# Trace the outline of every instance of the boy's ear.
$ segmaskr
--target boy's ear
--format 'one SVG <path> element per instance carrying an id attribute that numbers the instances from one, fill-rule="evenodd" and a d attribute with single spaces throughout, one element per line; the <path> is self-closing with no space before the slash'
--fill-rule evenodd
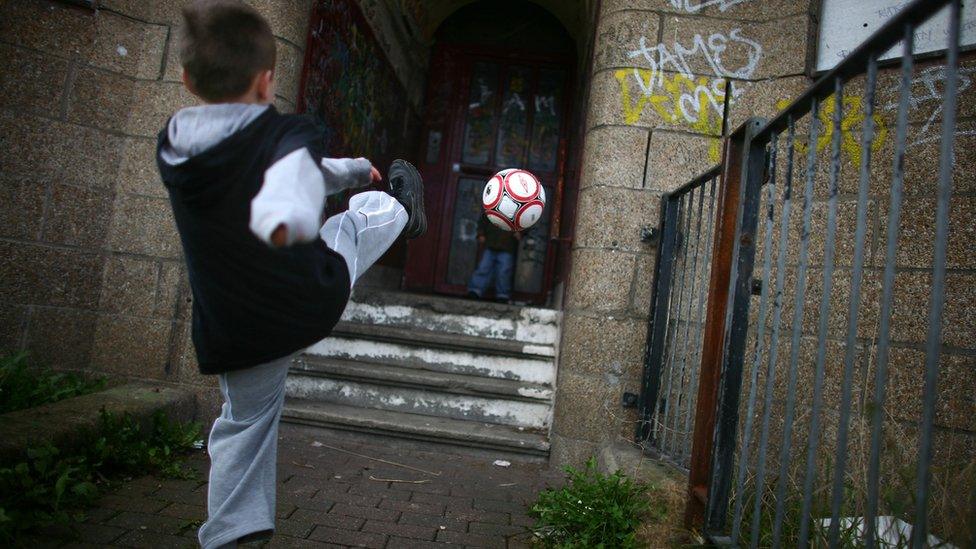
<path id="1" fill-rule="evenodd" d="M 184 86 L 190 93 L 196 96 L 199 96 L 195 87 L 186 70 L 184 69 L 182 73 L 181 79 Z"/>
<path id="2" fill-rule="evenodd" d="M 270 103 L 274 100 L 275 93 L 274 70 L 267 70 L 259 73 L 255 76 L 254 89 L 257 95 L 257 98 L 260 103 Z"/>

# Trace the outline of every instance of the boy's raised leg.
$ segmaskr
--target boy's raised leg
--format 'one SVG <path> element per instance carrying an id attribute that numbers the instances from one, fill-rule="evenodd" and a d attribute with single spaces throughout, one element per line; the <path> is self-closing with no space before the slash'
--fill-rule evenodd
<path id="1" fill-rule="evenodd" d="M 364 192 L 350 197 L 348 210 L 327 219 L 320 231 L 320 236 L 328 247 L 342 255 L 348 265 L 351 285 L 388 250 L 401 234 L 408 239 L 418 237 L 426 231 L 426 218 L 424 210 L 422 180 L 416 169 L 405 161 L 396 159 L 390 167 L 389 174 L 391 189 L 389 194 L 377 191 Z"/>
<path id="2" fill-rule="evenodd" d="M 385 193 L 377 191 L 370 191 L 351 196 L 349 203 L 349 209 L 327 219 L 320 231 L 320 235 L 328 247 L 342 255 L 348 266 L 351 285 L 392 246 L 401 233 L 408 220 L 408 216 L 404 208 L 396 199 Z"/>

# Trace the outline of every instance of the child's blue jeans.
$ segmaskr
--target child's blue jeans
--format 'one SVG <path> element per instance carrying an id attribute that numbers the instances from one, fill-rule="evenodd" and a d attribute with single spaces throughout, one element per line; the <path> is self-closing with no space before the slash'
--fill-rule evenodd
<path id="1" fill-rule="evenodd" d="M 478 297 L 483 297 L 493 280 L 497 299 L 509 299 L 511 295 L 512 278 L 515 258 L 512 252 L 494 250 L 486 248 L 477 267 L 470 280 L 468 290 L 478 295 Z"/>

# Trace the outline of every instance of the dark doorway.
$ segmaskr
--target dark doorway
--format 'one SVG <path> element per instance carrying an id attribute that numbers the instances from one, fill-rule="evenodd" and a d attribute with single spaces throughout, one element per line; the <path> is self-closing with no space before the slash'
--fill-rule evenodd
<path id="1" fill-rule="evenodd" d="M 481 194 L 483 186 L 493 173 L 508 167 L 528 168 L 542 180 L 548 200 L 541 222 L 526 232 L 519 245 L 513 284 L 515 300 L 544 305 L 552 288 L 557 247 L 551 221 L 563 200 L 570 109 L 575 58 L 573 42 L 558 21 L 544 9 L 528 2 L 478 2 L 461 9 L 441 24 L 432 53 L 420 168 L 425 177 L 429 230 L 424 238 L 410 243 L 404 280 L 408 288 L 432 290 L 439 293 L 463 295 L 479 254 L 476 231 L 482 213 Z"/>

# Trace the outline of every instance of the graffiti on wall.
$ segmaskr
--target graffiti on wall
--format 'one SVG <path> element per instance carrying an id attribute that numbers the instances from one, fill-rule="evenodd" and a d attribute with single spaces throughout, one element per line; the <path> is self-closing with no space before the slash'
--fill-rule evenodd
<path id="1" fill-rule="evenodd" d="M 626 55 L 642 66 L 618 69 L 613 73 L 620 90 L 620 111 L 625 124 L 638 124 L 648 113 L 666 124 L 704 135 L 717 136 L 721 135 L 725 106 L 733 107 L 746 89 L 739 81 L 752 79 L 763 58 L 763 46 L 757 41 L 744 34 L 741 28 L 732 28 L 726 33 L 696 34 L 690 39 L 652 45 L 643 35 Z M 919 127 L 913 128 L 909 147 L 939 140 L 939 131 L 945 75 L 942 66 L 934 66 L 915 72 L 909 99 L 910 110 L 921 113 L 923 121 Z M 843 155 L 852 165 L 859 166 L 862 155 L 861 133 L 865 116 L 862 95 L 845 94 L 842 106 L 841 131 L 841 147 Z M 875 151 L 884 145 L 898 105 L 896 84 L 888 93 L 894 100 L 876 107 L 873 117 L 876 134 L 873 146 Z M 828 148 L 833 136 L 834 99 L 824 100 L 819 113 L 820 132 L 816 145 L 818 152 Z M 976 67 L 962 67 L 959 72 L 959 93 L 966 91 L 972 84 L 970 75 L 976 72 Z M 714 140 L 708 150 L 709 160 L 717 162 L 720 156 L 720 143 Z M 976 135 L 976 126 L 964 121 L 956 136 Z M 790 104 L 790 99 L 783 99 L 775 105 L 780 111 Z M 806 145 L 797 140 L 797 151 L 805 151 Z"/>
<path id="2" fill-rule="evenodd" d="M 842 155 L 854 166 L 859 166 L 863 152 L 862 141 L 862 130 L 866 115 L 864 108 L 863 96 L 854 94 L 844 94 L 841 104 L 841 121 L 840 146 Z M 818 153 L 823 151 L 829 147 L 834 137 L 834 116 L 836 112 L 836 95 L 833 94 L 822 102 L 818 114 L 818 134 L 816 149 Z M 886 121 L 880 113 L 876 112 L 872 115 L 875 135 L 871 151 L 876 152 L 883 147 L 888 133 Z M 801 155 L 809 150 L 806 143 L 798 139 L 794 144 L 794 150 Z M 782 110 L 790 105 L 791 99 L 782 99 L 776 103 L 777 110 Z"/>
<path id="3" fill-rule="evenodd" d="M 698 13 L 708 7 L 717 6 L 720 11 L 724 12 L 736 5 L 752 1 L 753 0 L 668 0 L 673 8 L 685 11 L 689 13 Z"/>
<path id="4" fill-rule="evenodd" d="M 727 102 L 731 105 L 743 90 L 731 79 L 749 79 L 755 73 L 764 52 L 760 43 L 744 35 L 741 28 L 733 28 L 727 33 L 715 33 L 706 36 L 696 34 L 686 42 L 675 41 L 669 45 L 663 42 L 651 47 L 644 36 L 640 37 L 637 46 L 626 54 L 631 59 L 637 59 L 647 66 L 615 70 L 614 75 L 620 86 L 621 107 L 625 124 L 636 124 L 648 108 L 666 123 L 700 133 L 716 136 L 721 134 L 726 92 L 730 94 Z M 715 162 L 720 158 L 719 146 L 716 141 L 709 148 L 709 158 Z M 727 65 L 730 51 L 737 53 L 736 57 L 745 59 L 734 66 Z M 706 66 L 709 76 L 695 75 L 693 66 Z"/>
<path id="5" fill-rule="evenodd" d="M 917 72 L 912 79 L 908 95 L 908 108 L 912 118 L 922 119 L 921 124 L 910 128 L 906 145 L 910 148 L 939 140 L 941 136 L 941 125 L 936 122 L 941 120 L 945 79 L 944 65 L 929 67 Z M 859 94 L 845 94 L 841 107 L 841 153 L 853 166 L 859 166 L 864 151 L 861 142 L 865 113 L 864 96 Z M 879 152 L 888 138 L 889 128 L 895 124 L 899 102 L 900 84 L 893 84 L 882 91 L 892 99 L 877 107 L 873 115 L 875 137 L 872 147 L 872 152 Z M 821 103 L 818 117 L 819 129 L 816 147 L 818 154 L 830 146 L 834 133 L 833 119 L 836 108 L 835 96 L 831 95 Z M 962 95 L 972 84 L 971 74 L 976 73 L 976 67 L 960 67 L 959 72 L 958 93 Z M 956 136 L 976 136 L 976 130 L 971 122 L 964 120 L 957 124 Z M 807 153 L 806 143 L 796 141 L 795 150 L 800 153 Z M 775 105 L 779 111 L 785 109 L 791 101 L 784 98 Z"/>
<path id="6" fill-rule="evenodd" d="M 913 76 L 911 89 L 908 99 L 908 103 L 911 110 L 921 110 L 925 119 L 923 125 L 918 129 L 908 146 L 914 146 L 939 140 L 941 136 L 941 127 L 934 122 L 941 119 L 943 107 L 943 92 L 946 81 L 944 66 L 932 66 L 919 71 Z M 972 66 L 967 67 L 963 66 L 958 69 L 957 94 L 961 94 L 968 90 L 972 84 L 971 74 L 976 73 L 976 67 Z M 976 129 L 972 129 L 972 123 L 967 120 L 957 124 L 962 128 L 956 131 L 956 136 L 969 136 L 976 135 Z M 898 110 L 898 100 L 894 99 L 883 107 L 885 111 L 894 112 Z"/>
<path id="7" fill-rule="evenodd" d="M 354 0 L 320 0 L 316 5 L 311 19 L 303 88 L 299 110 L 311 115 L 324 131 L 326 152 L 334 156 L 368 156 L 378 165 L 386 163 L 395 156 L 410 155 L 399 148 L 416 140 L 404 138 L 415 123 L 411 118 L 404 90 Z"/>

